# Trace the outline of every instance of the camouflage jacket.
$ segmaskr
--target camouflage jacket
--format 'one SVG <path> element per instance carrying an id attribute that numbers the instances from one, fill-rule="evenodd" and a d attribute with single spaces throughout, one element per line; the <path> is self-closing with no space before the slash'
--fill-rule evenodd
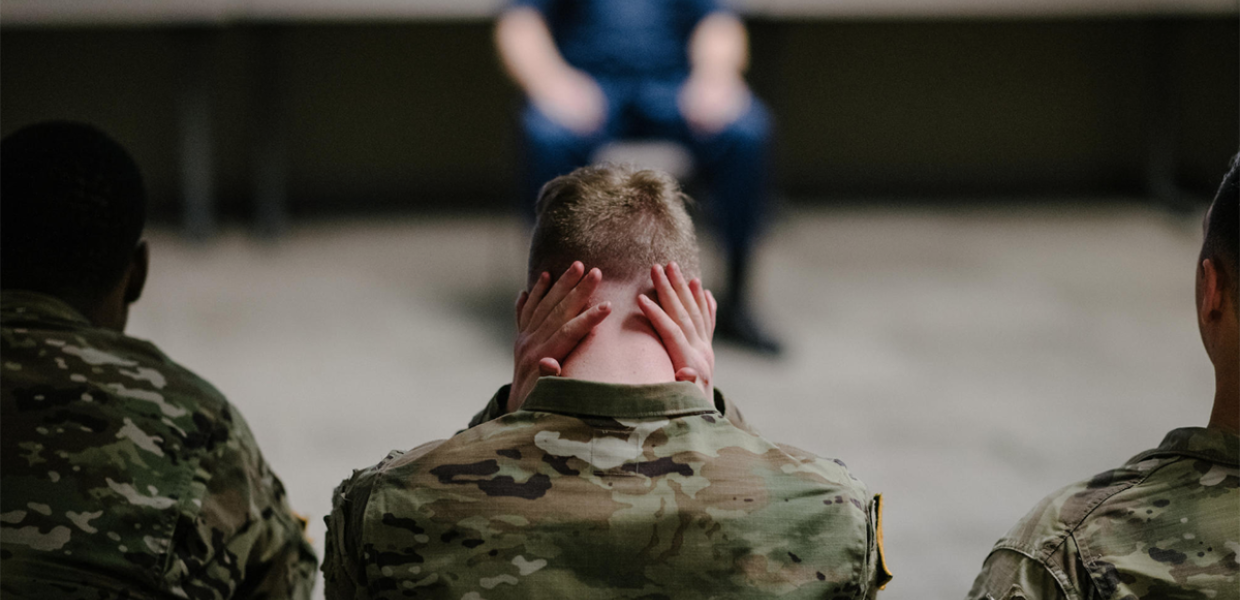
<path id="1" fill-rule="evenodd" d="M 336 490 L 324 564 L 328 599 L 427 597 L 475 600 L 513 598 L 868 598 L 876 592 L 880 558 L 872 498 L 842 463 L 773 443 L 733 424 L 691 384 L 615 385 L 560 378 L 542 378 L 519 411 L 480 423 L 446 441 L 431 442 L 408 452 L 394 452 L 377 465 L 355 473 Z M 508 390 L 502 389 L 490 406 L 503 407 Z"/>
<path id="2" fill-rule="evenodd" d="M 0 588 L 5 598 L 109 599 L 114 598 L 308 598 L 313 581 L 315 558 L 303 535 L 304 523 L 289 510 L 281 483 L 267 467 L 243 418 L 211 385 L 175 363 L 149 343 L 91 325 L 80 313 L 58 299 L 33 293 L 7 291 L 0 295 L 0 416 L 0 485 Z"/>
<path id="3" fill-rule="evenodd" d="M 1137 455 L 1122 467 L 1069 486 L 1045 498 L 994 547 L 972 589 L 969 599 L 1063 599 L 1074 600 L 1207 599 L 1240 598 L 1240 438 L 1232 434 L 1201 428 L 1184 428 L 1171 431 L 1159 447 Z"/>

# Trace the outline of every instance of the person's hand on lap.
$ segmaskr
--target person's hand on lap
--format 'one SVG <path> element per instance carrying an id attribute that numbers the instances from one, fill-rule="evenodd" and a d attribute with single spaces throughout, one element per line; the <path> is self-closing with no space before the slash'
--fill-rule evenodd
<path id="1" fill-rule="evenodd" d="M 679 92 L 678 103 L 682 114 L 695 132 L 708 135 L 718 133 L 741 117 L 749 107 L 752 97 L 751 93 L 741 76 L 736 72 L 704 73 L 694 71 Z"/>
<path id="2" fill-rule="evenodd" d="M 606 117 L 607 105 L 606 97 L 596 81 L 588 74 L 570 67 L 558 71 L 555 75 L 546 77 L 528 90 L 531 99 L 537 108 L 554 121 L 578 134 L 585 135 L 600 130 Z"/>

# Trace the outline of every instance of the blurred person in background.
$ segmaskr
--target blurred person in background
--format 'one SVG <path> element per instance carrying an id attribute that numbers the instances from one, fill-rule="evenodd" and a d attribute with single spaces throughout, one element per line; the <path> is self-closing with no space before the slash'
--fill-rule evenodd
<path id="1" fill-rule="evenodd" d="M 1196 267 L 1196 309 L 1201 337 L 1215 371 L 1216 393 L 1208 427 L 1179 428 L 1169 432 L 1159 447 L 1137 454 L 1123 466 L 1069 486 L 1045 498 L 994 546 L 968 597 L 974 600 L 1240 598 L 1240 371 L 1237 328 L 1240 273 L 1237 202 L 1240 195 L 1240 155 L 1236 156 L 1204 220 L 1204 241 Z"/>
<path id="2" fill-rule="evenodd" d="M 720 304 L 718 335 L 764 353 L 778 354 L 781 345 L 757 324 L 749 299 L 753 253 L 762 220 L 767 189 L 770 116 L 742 79 L 748 62 L 747 36 L 743 23 L 714 0 L 514 0 L 499 19 L 495 36 L 500 55 L 512 79 L 525 91 L 529 101 L 521 117 L 526 156 L 525 202 L 533 202 L 542 184 L 588 163 L 594 151 L 609 141 L 626 138 L 655 138 L 676 140 L 688 148 L 708 181 L 727 260 L 727 292 Z"/>
<path id="3" fill-rule="evenodd" d="M 281 481 L 269 470 L 244 419 L 213 386 L 166 357 L 153 344 L 123 335 L 130 305 L 140 297 L 148 274 L 149 246 L 142 240 L 147 198 L 138 166 L 120 145 L 90 125 L 51 121 L 23 128 L 0 142 L 0 325 L 2 331 L 0 549 L 0 586 L 6 598 L 63 599 L 150 598 L 309 598 L 316 559 L 303 534 L 304 522 L 289 509 Z"/>
<path id="4" fill-rule="evenodd" d="M 398 598 L 409 591 L 445 598 L 762 598 L 786 596 L 846 599 L 872 598 L 890 577 L 883 564 L 878 500 L 838 462 L 759 437 L 713 386 L 714 356 L 711 344 L 717 305 L 699 281 L 696 236 L 676 181 L 667 174 L 613 167 L 585 167 L 550 182 L 542 191 L 529 255 L 528 290 L 519 296 L 513 383 L 502 388 L 462 433 L 387 457 L 343 482 L 334 496 L 323 569 L 329 599 Z"/>

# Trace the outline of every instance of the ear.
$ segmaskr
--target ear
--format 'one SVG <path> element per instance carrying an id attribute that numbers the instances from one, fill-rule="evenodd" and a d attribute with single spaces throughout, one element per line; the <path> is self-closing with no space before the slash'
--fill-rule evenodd
<path id="1" fill-rule="evenodd" d="M 126 286 L 124 292 L 124 300 L 126 304 L 131 304 L 139 299 L 144 288 L 149 269 L 149 246 L 145 240 L 140 240 L 132 254 Z"/>

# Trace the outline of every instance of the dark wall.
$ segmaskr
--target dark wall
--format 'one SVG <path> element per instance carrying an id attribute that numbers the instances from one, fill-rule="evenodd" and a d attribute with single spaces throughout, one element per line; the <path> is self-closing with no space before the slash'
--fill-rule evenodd
<path id="1" fill-rule="evenodd" d="M 1144 194 L 1152 140 L 1161 134 L 1174 152 L 1168 168 L 1179 187 L 1207 196 L 1240 143 L 1240 35 L 1232 18 L 1167 20 L 851 22 L 752 22 L 753 84 L 778 118 L 777 176 L 783 192 L 802 197 L 987 194 Z M 516 140 L 512 112 L 521 100 L 497 67 L 486 22 L 243 27 L 219 29 L 3 29 L 0 33 L 0 128 L 5 134 L 29 122 L 50 118 L 82 119 L 100 124 L 132 149 L 147 172 L 157 210 L 173 214 L 178 202 L 177 107 L 195 42 L 205 55 L 212 84 L 217 192 L 224 209 L 244 213 L 249 205 L 253 138 L 266 128 L 265 102 L 285 107 L 289 136 L 289 190 L 296 211 L 343 207 L 503 205 L 515 182 Z"/>
<path id="2" fill-rule="evenodd" d="M 505 79 L 492 49 L 490 27 L 478 25 L 293 28 L 283 36 L 294 141 L 292 195 L 349 198 L 359 195 L 416 202 L 421 198 L 439 195 L 452 202 L 475 202 L 505 195 L 514 180 L 515 132 L 512 114 L 519 100 L 516 90 Z"/>
<path id="3" fill-rule="evenodd" d="M 1142 193 L 1150 138 L 1169 122 L 1177 159 L 1173 169 L 1179 184 L 1202 194 L 1217 183 L 1227 158 L 1237 150 L 1240 68 L 1237 29 L 1233 21 L 1122 21 L 863 23 L 781 25 L 762 30 L 754 41 L 761 64 L 773 74 L 760 76 L 761 86 L 770 95 L 782 122 L 781 180 L 789 191 L 817 195 L 1012 193 Z"/>
<path id="4" fill-rule="evenodd" d="M 134 155 L 142 167 L 155 201 L 173 199 L 177 166 L 175 145 L 177 58 L 177 36 L 168 32 L 132 31 L 27 31 L 4 29 L 0 31 L 0 129 L 5 135 L 26 124 L 45 119 L 72 119 L 95 123 L 119 139 Z"/>

